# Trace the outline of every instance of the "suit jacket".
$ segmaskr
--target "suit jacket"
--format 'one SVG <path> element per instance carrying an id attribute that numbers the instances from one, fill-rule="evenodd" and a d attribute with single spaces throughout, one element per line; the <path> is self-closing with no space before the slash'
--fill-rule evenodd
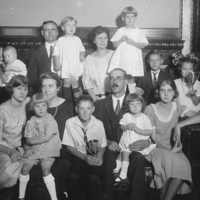
<path id="1" fill-rule="evenodd" d="M 122 106 L 122 107 L 118 115 L 115 114 L 113 106 L 112 96 L 111 95 L 106 98 L 95 102 L 95 109 L 94 113 L 93 113 L 95 117 L 103 122 L 107 139 L 119 143 L 121 137 L 123 132 L 121 131 L 120 127 L 119 122 L 123 116 L 123 115 L 126 111 L 125 106 Z"/>
<path id="2" fill-rule="evenodd" d="M 159 101 L 160 99 L 155 97 L 154 93 L 155 91 L 153 84 L 152 79 L 151 71 L 147 71 L 144 76 L 145 77 L 142 77 L 138 80 L 137 85 L 139 87 L 143 89 L 144 91 L 144 98 L 147 104 L 147 105 L 151 103 L 155 103 Z M 158 82 L 163 80 L 164 79 L 168 78 L 171 79 L 171 77 L 167 74 L 161 70 L 160 71 L 158 78 Z"/>
<path id="3" fill-rule="evenodd" d="M 38 90 L 39 89 L 40 77 L 41 74 L 46 72 L 50 72 L 51 70 L 50 64 L 50 60 L 48 57 L 47 51 L 45 45 L 46 44 L 42 44 L 39 48 L 33 50 L 30 57 L 28 65 L 28 71 L 27 76 L 30 82 L 31 86 L 34 90 Z"/>

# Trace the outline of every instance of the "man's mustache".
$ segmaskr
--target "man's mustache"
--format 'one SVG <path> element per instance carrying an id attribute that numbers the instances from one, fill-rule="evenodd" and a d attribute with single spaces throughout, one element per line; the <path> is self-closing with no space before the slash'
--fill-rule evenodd
<path id="1" fill-rule="evenodd" d="M 119 85 L 117 84 L 113 84 L 112 87 L 119 87 Z"/>

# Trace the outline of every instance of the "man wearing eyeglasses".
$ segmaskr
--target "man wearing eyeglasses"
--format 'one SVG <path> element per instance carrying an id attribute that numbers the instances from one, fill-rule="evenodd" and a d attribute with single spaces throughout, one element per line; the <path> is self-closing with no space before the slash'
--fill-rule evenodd
<path id="1" fill-rule="evenodd" d="M 106 98 L 95 102 L 95 110 L 94 115 L 103 122 L 106 134 L 107 140 L 107 147 L 106 151 L 104 155 L 104 164 L 103 162 L 104 170 L 103 169 L 104 176 L 104 198 L 102 199 L 107 199 L 111 200 L 113 197 L 112 191 L 113 187 L 113 170 L 116 166 L 116 159 L 121 149 L 119 146 L 119 142 L 123 132 L 121 131 L 120 127 L 119 122 L 125 112 L 125 108 L 123 104 L 126 94 L 127 81 L 126 77 L 126 73 L 123 69 L 116 68 L 110 72 L 109 77 L 109 81 L 111 86 L 112 94 Z M 131 189 L 131 195 L 130 200 L 145 200 L 145 170 L 144 172 L 145 159 L 143 155 L 137 152 L 142 150 L 149 146 L 150 144 L 149 140 L 140 140 L 131 144 L 129 147 L 132 152 L 130 155 L 130 163 L 128 173 L 128 178 L 130 179 Z"/>

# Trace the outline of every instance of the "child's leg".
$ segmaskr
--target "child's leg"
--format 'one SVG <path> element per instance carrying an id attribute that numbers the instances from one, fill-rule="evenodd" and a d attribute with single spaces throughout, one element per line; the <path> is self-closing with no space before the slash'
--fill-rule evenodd
<path id="1" fill-rule="evenodd" d="M 72 95 L 70 86 L 71 84 L 71 79 L 70 78 L 61 79 L 63 80 L 63 89 L 62 87 L 63 91 L 63 98 L 66 99 L 72 100 Z"/>
<path id="2" fill-rule="evenodd" d="M 51 166 L 52 166 L 54 161 L 50 160 L 45 160 L 47 161 L 42 161 L 41 165 L 42 169 L 43 177 L 45 183 L 51 197 L 51 200 L 57 200 L 57 196 L 56 191 L 54 178 L 51 173 Z"/>
<path id="3" fill-rule="evenodd" d="M 113 171 L 113 173 L 118 173 L 121 168 L 122 152 L 120 152 L 116 160 L 116 167 Z"/>
<path id="4" fill-rule="evenodd" d="M 23 199 L 25 196 L 25 195 L 27 184 L 29 180 L 29 173 L 33 166 L 33 163 L 25 163 L 22 168 L 19 180 L 19 199 Z"/>
<path id="5" fill-rule="evenodd" d="M 122 154 L 122 158 L 121 171 L 119 176 L 120 178 L 125 179 L 127 178 L 127 175 L 129 163 L 129 156 L 131 152 L 129 152 L 123 151 Z M 114 181 L 120 181 L 120 179 L 119 178 Z"/>
<path id="6" fill-rule="evenodd" d="M 135 93 L 136 92 L 136 88 L 135 79 L 134 77 L 130 77 L 129 79 L 128 77 L 128 85 L 129 93 Z"/>
<path id="7" fill-rule="evenodd" d="M 76 101 L 76 100 L 80 95 L 79 81 L 79 77 L 76 77 L 72 76 L 71 81 L 73 93 L 74 100 Z"/>

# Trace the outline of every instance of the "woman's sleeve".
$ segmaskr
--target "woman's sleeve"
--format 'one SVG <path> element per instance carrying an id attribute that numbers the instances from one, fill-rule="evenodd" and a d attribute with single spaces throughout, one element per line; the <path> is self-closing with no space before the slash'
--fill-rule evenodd
<path id="1" fill-rule="evenodd" d="M 82 78 L 83 86 L 85 90 L 88 89 L 94 88 L 93 84 L 91 80 L 92 80 L 92 73 L 90 68 L 91 62 L 90 64 L 90 59 L 88 56 L 85 61 L 85 62 Z"/>
<path id="2" fill-rule="evenodd" d="M 145 109 L 144 114 L 147 115 L 147 116 L 149 119 L 152 125 L 153 129 L 156 129 L 155 114 L 153 110 L 153 109 L 152 105 L 148 105 Z"/>
<path id="3" fill-rule="evenodd" d="M 32 136 L 31 131 L 31 121 L 29 120 L 26 125 L 25 128 L 24 137 L 26 138 L 30 138 L 31 134 Z"/>
<path id="4" fill-rule="evenodd" d="M 190 109 L 185 106 L 186 105 L 180 105 L 177 101 L 175 102 L 177 106 L 177 110 L 180 117 L 184 117 L 185 116 L 185 112 L 186 114 Z"/>

